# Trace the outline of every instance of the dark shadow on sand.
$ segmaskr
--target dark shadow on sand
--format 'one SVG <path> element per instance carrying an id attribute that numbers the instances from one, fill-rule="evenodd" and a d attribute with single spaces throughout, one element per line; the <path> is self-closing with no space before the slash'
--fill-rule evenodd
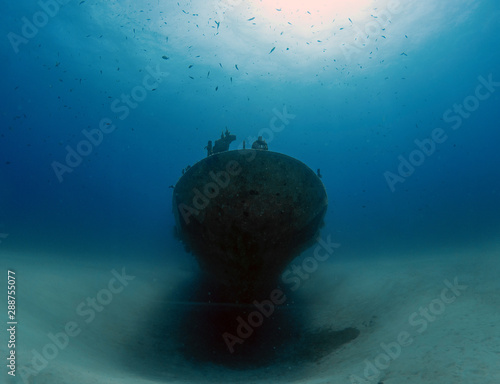
<path id="1" fill-rule="evenodd" d="M 237 375 L 243 379 L 249 372 L 254 371 L 251 378 L 256 379 L 255 370 L 264 368 L 267 378 L 274 376 L 283 378 L 283 368 L 292 366 L 295 373 L 308 363 L 316 362 L 341 346 L 355 339 L 359 334 L 358 329 L 352 328 L 335 331 L 331 329 L 312 329 L 308 324 L 310 308 L 299 298 L 291 292 L 285 292 L 287 298 L 284 304 L 277 306 L 272 310 L 267 306 L 267 318 L 253 305 L 234 305 L 218 303 L 218 287 L 202 277 L 197 277 L 181 285 L 174 294 L 170 293 L 163 303 L 158 303 L 156 310 L 148 314 L 135 339 L 128 341 L 124 364 L 137 374 L 148 378 L 187 380 L 205 379 L 209 381 L 210 372 L 216 367 L 219 376 L 215 375 L 212 380 L 221 379 L 221 372 L 225 369 L 232 375 Z M 232 343 L 227 333 L 239 338 L 240 342 Z M 241 326 L 242 320 L 247 324 L 254 323 L 255 327 Z M 259 302 L 270 299 L 268 295 L 261 298 Z M 249 321 L 249 314 L 254 321 Z M 225 341 L 224 334 L 229 341 Z"/>

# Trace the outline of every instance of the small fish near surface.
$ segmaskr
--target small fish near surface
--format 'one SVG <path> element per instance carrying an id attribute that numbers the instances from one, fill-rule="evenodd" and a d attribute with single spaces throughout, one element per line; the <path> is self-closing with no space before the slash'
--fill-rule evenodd
<path id="1" fill-rule="evenodd" d="M 277 47 L 273 47 L 270 51 L 269 54 L 271 54 L 276 48 Z"/>

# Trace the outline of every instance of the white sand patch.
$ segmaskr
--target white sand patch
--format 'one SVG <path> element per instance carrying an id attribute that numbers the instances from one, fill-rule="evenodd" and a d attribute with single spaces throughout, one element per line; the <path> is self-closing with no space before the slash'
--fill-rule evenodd
<path id="1" fill-rule="evenodd" d="M 191 361 L 177 352 L 179 346 L 169 340 L 177 330 L 168 328 L 186 302 L 178 302 L 178 287 L 192 276 L 192 272 L 167 263 L 162 264 L 102 262 L 96 265 L 84 260 L 74 262 L 45 255 L 2 255 L 0 260 L 5 269 L 12 268 L 17 272 L 17 382 L 34 384 L 87 383 L 128 383 L 227 382 L 372 383 L 394 384 L 399 383 L 500 383 L 500 283 L 500 248 L 491 247 L 459 254 L 438 254 L 410 261 L 401 255 L 371 261 L 337 262 L 333 260 L 323 265 L 306 280 L 297 291 L 311 329 L 356 327 L 361 333 L 356 339 L 314 362 L 284 364 L 246 371 Z M 30 367 L 32 374 L 23 381 L 19 371 L 22 366 Z M 1 333 L 0 353 L 7 354 L 5 333 Z M 149 356 L 151 344 L 165 356 Z M 121 282 L 117 275 L 130 277 Z M 165 328 L 153 329 L 160 323 Z M 5 367 L 1 375 L 7 377 Z"/>

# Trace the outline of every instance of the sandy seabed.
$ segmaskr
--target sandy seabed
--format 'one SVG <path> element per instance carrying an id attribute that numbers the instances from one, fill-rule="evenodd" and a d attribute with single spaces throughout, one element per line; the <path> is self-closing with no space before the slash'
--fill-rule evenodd
<path id="1" fill-rule="evenodd" d="M 16 271 L 16 377 L 10 377 L 5 363 L 1 370 L 1 382 L 38 384 L 183 383 L 223 382 L 230 383 L 261 383 L 274 382 L 350 384 L 450 383 L 500 383 L 500 245 L 490 244 L 461 251 L 421 255 L 394 255 L 350 262 L 329 260 L 310 273 L 294 293 L 295 299 L 283 304 L 282 321 L 292 324 L 300 317 L 301 327 L 310 331 L 354 329 L 360 331 L 357 337 L 329 350 L 319 338 L 305 340 L 300 333 L 289 336 L 293 340 L 286 349 L 276 349 L 275 340 L 257 346 L 249 340 L 235 345 L 235 349 L 253 348 L 254 355 L 262 356 L 249 365 L 231 365 L 231 354 L 221 360 L 205 337 L 212 327 L 203 325 L 209 321 L 204 308 L 213 306 L 206 303 L 186 299 L 194 269 L 166 262 L 161 265 L 148 265 L 147 261 L 121 262 L 70 261 L 51 255 L 5 253 L 0 255 L 3 285 L 7 291 L 7 269 Z M 0 335 L 0 352 L 3 357 L 8 356 L 8 334 L 4 330 Z M 233 314 L 222 328 L 236 335 L 237 323 Z M 307 347 L 307 353 L 292 353 L 311 340 L 319 341 Z M 7 319 L 7 303 L 1 305 Z M 212 337 L 222 341 L 222 334 Z M 268 349 L 278 350 L 274 356 Z"/>

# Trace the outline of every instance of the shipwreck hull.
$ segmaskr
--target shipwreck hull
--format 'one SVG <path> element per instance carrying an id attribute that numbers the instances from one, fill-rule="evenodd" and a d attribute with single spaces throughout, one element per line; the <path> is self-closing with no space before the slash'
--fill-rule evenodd
<path id="1" fill-rule="evenodd" d="M 286 265 L 302 251 L 313 243 L 322 225 L 328 202 L 325 189 L 319 177 L 307 166 L 294 158 L 275 152 L 249 149 L 224 152 L 207 157 L 188 169 L 175 186 L 173 198 L 173 210 L 176 221 L 176 230 L 180 238 L 196 257 L 202 270 L 218 287 L 218 300 L 234 303 L 249 303 L 267 296 L 279 283 L 279 277 Z"/>

